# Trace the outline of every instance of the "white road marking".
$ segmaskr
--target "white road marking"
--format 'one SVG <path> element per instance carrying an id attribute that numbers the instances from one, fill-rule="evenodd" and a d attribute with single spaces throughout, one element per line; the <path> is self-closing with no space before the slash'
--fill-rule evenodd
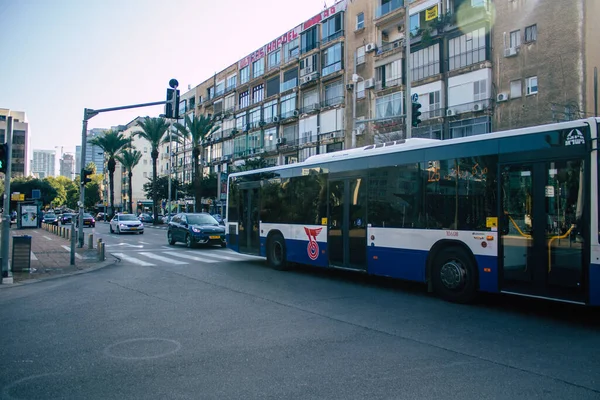
<path id="1" fill-rule="evenodd" d="M 244 261 L 244 259 L 239 257 L 231 257 L 227 255 L 217 254 L 216 255 L 214 251 L 205 251 L 207 252 L 202 252 L 202 256 L 204 257 L 213 258 L 222 261 L 222 260 L 233 261 Z M 194 253 L 198 254 L 197 252 L 193 251 L 188 251 L 188 253 Z"/>
<path id="2" fill-rule="evenodd" d="M 44 235 L 43 237 L 46 239 L 51 241 L 53 239 L 49 237 Z"/>
<path id="3" fill-rule="evenodd" d="M 187 262 L 176 260 L 169 258 L 163 257 L 153 253 L 147 252 L 139 252 L 138 254 L 142 255 L 149 258 L 164 262 L 169 264 L 178 265 L 183 265 L 188 264 Z"/>
<path id="4" fill-rule="evenodd" d="M 211 251 L 214 252 L 223 253 L 232 256 L 236 256 L 241 257 L 245 259 L 251 258 L 264 260 L 265 258 L 266 257 L 253 255 L 248 254 L 238 253 L 232 250 L 228 249 L 216 249 Z"/>
<path id="5" fill-rule="evenodd" d="M 35 261 L 39 260 L 38 259 L 33 252 L 29 252 L 31 253 L 31 260 Z"/>
<path id="6" fill-rule="evenodd" d="M 111 253 L 115 256 L 118 257 L 122 260 L 125 261 L 142 266 L 155 266 L 155 264 L 150 263 L 137 259 L 138 258 L 128 256 L 122 253 Z"/>
<path id="7" fill-rule="evenodd" d="M 188 259 L 204 263 L 214 263 L 217 261 L 209 260 L 206 259 L 185 254 L 174 252 L 176 251 L 173 251 L 169 252 L 162 252 L 165 254 L 172 255 L 170 256 L 178 257 L 186 259 Z"/>
<path id="8" fill-rule="evenodd" d="M 137 243 L 144 244 L 149 244 L 147 245 L 151 244 L 146 242 L 140 241 Z"/>
<path id="9" fill-rule="evenodd" d="M 64 245 L 60 246 L 62 247 L 66 250 L 70 252 L 71 250 L 69 246 Z M 75 257 L 79 259 L 83 259 L 83 257 L 79 254 L 75 252 Z"/>

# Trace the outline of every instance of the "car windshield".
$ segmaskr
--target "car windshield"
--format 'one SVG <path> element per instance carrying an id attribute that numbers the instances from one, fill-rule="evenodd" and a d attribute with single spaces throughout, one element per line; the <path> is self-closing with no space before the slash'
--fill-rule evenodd
<path id="1" fill-rule="evenodd" d="M 120 221 L 137 221 L 137 218 L 133 215 L 129 214 L 127 215 L 120 215 L 119 218 Z"/>
<path id="2" fill-rule="evenodd" d="M 193 214 L 191 215 L 187 215 L 187 220 L 189 224 L 196 225 L 194 224 L 203 225 L 211 224 L 214 225 L 218 225 L 218 223 L 211 215 L 199 214 Z"/>
<path id="3" fill-rule="evenodd" d="M 56 215 L 54 214 L 47 214 L 46 213 L 45 218 L 56 218 Z"/>
<path id="4" fill-rule="evenodd" d="M 93 218 L 91 214 L 85 213 L 83 214 L 84 218 Z"/>

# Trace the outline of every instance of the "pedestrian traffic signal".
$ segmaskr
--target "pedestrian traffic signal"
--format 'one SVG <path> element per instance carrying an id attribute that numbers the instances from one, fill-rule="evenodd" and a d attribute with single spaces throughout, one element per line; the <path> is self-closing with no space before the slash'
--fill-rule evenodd
<path id="1" fill-rule="evenodd" d="M 81 184 L 84 185 L 92 181 L 93 180 L 89 177 L 91 176 L 93 171 L 84 169 L 85 170 L 82 170 L 81 180 Z"/>
<path id="2" fill-rule="evenodd" d="M 7 167 L 8 161 L 9 163 L 8 156 L 9 152 L 8 151 L 8 146 L 6 143 L 2 143 L 1 145 L 0 143 L 0 172 L 2 173 L 6 173 Z"/>
<path id="3" fill-rule="evenodd" d="M 419 118 L 422 114 L 420 110 L 422 106 L 420 103 L 416 102 L 412 102 L 412 127 L 416 127 L 422 122 L 420 118 Z"/>
<path id="4" fill-rule="evenodd" d="M 168 88 L 167 91 L 167 97 L 165 107 L 165 118 L 177 119 L 179 116 L 179 110 L 180 92 L 178 89 Z"/>

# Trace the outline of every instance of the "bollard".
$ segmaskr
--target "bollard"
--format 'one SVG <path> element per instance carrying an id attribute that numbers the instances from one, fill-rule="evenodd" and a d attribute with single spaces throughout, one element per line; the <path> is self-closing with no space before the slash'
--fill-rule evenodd
<path id="1" fill-rule="evenodd" d="M 99 251 L 99 261 L 104 261 L 105 259 L 105 244 L 101 242 L 100 241 L 98 249 Z"/>
<path id="2" fill-rule="evenodd" d="M 66 238 L 67 232 L 66 228 L 64 227 L 62 227 L 61 229 L 62 231 L 62 235 L 60 235 L 64 238 Z"/>
<path id="3" fill-rule="evenodd" d="M 88 249 L 93 249 L 93 234 L 89 234 L 88 237 Z"/>
<path id="4" fill-rule="evenodd" d="M 69 230 L 65 228 L 65 237 L 66 239 L 70 239 L 70 230 Z"/>
<path id="5" fill-rule="evenodd" d="M 100 257 L 102 242 L 103 244 L 102 238 L 99 238 L 97 241 L 97 247 L 98 257 Z"/>

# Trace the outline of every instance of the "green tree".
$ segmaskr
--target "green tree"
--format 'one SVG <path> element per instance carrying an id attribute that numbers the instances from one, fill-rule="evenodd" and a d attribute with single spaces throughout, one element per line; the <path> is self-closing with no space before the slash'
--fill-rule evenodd
<path id="1" fill-rule="evenodd" d="M 157 178 L 156 183 L 156 197 L 161 200 L 168 199 L 168 176 L 162 176 Z M 146 198 L 153 198 L 154 194 L 155 186 L 153 181 L 151 179 L 143 185 L 143 189 L 146 196 Z M 172 179 L 172 193 L 176 193 L 176 190 L 182 190 L 179 183 L 178 179 Z"/>
<path id="2" fill-rule="evenodd" d="M 202 115 L 190 117 L 189 115 L 185 115 L 185 125 L 178 123 L 174 124 L 182 139 L 191 140 L 192 150 L 193 175 L 192 179 L 194 191 L 195 204 L 200 205 L 202 194 L 201 184 L 202 178 L 200 171 L 200 157 L 203 152 L 203 145 L 206 139 L 219 128 L 211 117 Z"/>
<path id="3" fill-rule="evenodd" d="M 53 200 L 57 197 L 57 191 L 48 181 L 35 178 L 18 178 L 11 180 L 11 192 L 18 192 L 25 195 L 26 199 L 32 197 L 32 190 L 37 189 L 41 191 L 41 201 L 43 206 L 50 205 Z"/>
<path id="4" fill-rule="evenodd" d="M 93 175 L 97 174 L 97 168 L 95 163 L 94 162 L 90 162 L 86 164 L 85 169 L 87 170 L 91 170 Z"/>
<path id="5" fill-rule="evenodd" d="M 158 149 L 160 145 L 168 141 L 168 135 L 166 134 L 170 124 L 164 118 L 156 118 L 146 117 L 142 120 L 138 121 L 138 124 L 142 130 L 134 133 L 137 136 L 146 139 L 149 143 L 151 147 L 152 169 L 152 183 L 154 187 L 152 191 L 152 195 L 154 219 L 154 224 L 158 224 L 158 214 L 157 179 L 157 161 L 159 153 Z"/>
<path id="6" fill-rule="evenodd" d="M 247 171 L 264 168 L 268 167 L 269 165 L 264 158 L 260 157 L 254 157 L 256 158 L 251 158 L 244 160 L 244 164 L 237 167 L 235 167 L 235 171 L 238 172 L 243 171 Z"/>
<path id="7" fill-rule="evenodd" d="M 104 135 L 93 138 L 90 143 L 99 147 L 104 151 L 105 157 L 108 161 L 107 164 L 109 176 L 109 201 L 110 207 L 109 216 L 112 216 L 114 209 L 114 174 L 116 166 L 116 156 L 125 146 L 131 142 L 130 139 L 125 138 L 122 133 L 111 130 L 105 133 Z"/>
<path id="8" fill-rule="evenodd" d="M 139 151 L 132 148 L 129 148 L 124 150 L 116 157 L 117 159 L 127 171 L 128 175 L 128 211 L 133 214 L 132 195 L 132 178 L 133 174 L 132 170 L 137 166 L 142 157 L 142 153 Z"/>

